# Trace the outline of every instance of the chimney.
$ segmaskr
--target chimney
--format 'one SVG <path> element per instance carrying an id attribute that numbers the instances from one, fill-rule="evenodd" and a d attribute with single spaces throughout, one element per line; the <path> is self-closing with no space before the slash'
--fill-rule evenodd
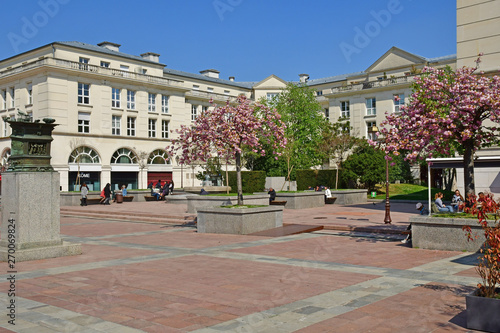
<path id="1" fill-rule="evenodd" d="M 160 54 L 155 53 L 151 52 L 149 52 L 141 54 L 141 56 L 143 59 L 159 63 L 159 58 Z"/>
<path id="2" fill-rule="evenodd" d="M 119 52 L 119 47 L 122 45 L 114 43 L 105 41 L 98 44 L 97 45 L 101 47 L 109 49 L 109 50 Z"/>
<path id="3" fill-rule="evenodd" d="M 200 75 L 201 74 L 208 77 L 215 78 L 219 79 L 219 71 L 214 69 L 208 69 L 206 70 L 200 71 Z"/>
<path id="4" fill-rule="evenodd" d="M 300 83 L 306 83 L 308 81 L 309 77 L 309 75 L 307 74 L 299 74 L 300 79 Z"/>
<path id="5" fill-rule="evenodd" d="M 234 76 L 230 76 L 229 79 L 229 80 L 234 82 L 235 81 L 235 77 Z"/>

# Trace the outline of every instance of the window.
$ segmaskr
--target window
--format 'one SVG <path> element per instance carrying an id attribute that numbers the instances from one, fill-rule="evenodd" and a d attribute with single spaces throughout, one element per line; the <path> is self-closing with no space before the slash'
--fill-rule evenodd
<path id="1" fill-rule="evenodd" d="M 323 95 L 323 91 L 321 90 L 320 90 L 316 92 L 317 97 L 318 96 L 322 96 Z"/>
<path id="2" fill-rule="evenodd" d="M 161 109 L 162 113 L 168 113 L 169 96 L 165 95 L 162 95 L 161 100 Z"/>
<path id="3" fill-rule="evenodd" d="M 127 109 L 135 109 L 135 91 L 127 90 Z"/>
<path id="4" fill-rule="evenodd" d="M 138 158 L 136 154 L 132 151 L 126 148 L 121 148 L 114 152 L 112 156 L 111 161 L 112 164 L 138 164 Z"/>
<path id="5" fill-rule="evenodd" d="M 404 104 L 404 94 L 394 94 L 393 98 L 394 102 L 394 112 L 398 112 L 402 111 L 400 109 Z"/>
<path id="6" fill-rule="evenodd" d="M 8 90 L 4 89 L 2 91 L 2 110 L 8 109 L 7 108 L 7 91 Z"/>
<path id="7" fill-rule="evenodd" d="M 267 100 L 270 101 L 271 101 L 277 97 L 278 93 L 267 93 Z"/>
<path id="8" fill-rule="evenodd" d="M 167 152 L 163 150 L 159 149 L 157 149 L 150 154 L 147 161 L 148 164 L 171 164 L 170 159 Z"/>
<path id="9" fill-rule="evenodd" d="M 88 66 L 89 60 L 88 58 L 80 57 L 79 59 L 80 65 L 80 69 L 84 70 L 88 70 Z"/>
<path id="10" fill-rule="evenodd" d="M 365 113 L 368 115 L 376 115 L 376 98 L 370 98 L 366 99 L 366 108 L 367 112 Z"/>
<path id="11" fill-rule="evenodd" d="M 136 122 L 136 118 L 134 117 L 128 117 L 127 120 L 127 136 L 135 136 L 136 134 L 135 135 Z"/>
<path id="12" fill-rule="evenodd" d="M 330 120 L 330 116 L 329 109 L 327 108 L 324 109 L 325 118 L 328 120 Z"/>
<path id="13" fill-rule="evenodd" d="M 164 138 L 165 139 L 169 137 L 169 121 L 165 120 L 162 120 L 162 130 L 161 128 L 162 138 Z"/>
<path id="14" fill-rule="evenodd" d="M 228 90 L 224 90 L 224 95 L 227 95 L 227 97 L 230 93 L 230 91 Z"/>
<path id="15" fill-rule="evenodd" d="M 32 83 L 28 83 L 27 86 L 27 93 L 28 97 L 27 100 L 27 104 L 31 105 L 32 103 L 33 105 L 33 98 L 32 87 Z"/>
<path id="16" fill-rule="evenodd" d="M 151 112 L 156 112 L 156 95 L 152 93 L 149 93 L 148 96 L 148 111 Z"/>
<path id="17" fill-rule="evenodd" d="M 149 119 L 148 122 L 148 137 L 152 138 L 156 137 L 156 119 Z"/>
<path id="18" fill-rule="evenodd" d="M 89 133 L 90 131 L 90 113 L 78 113 L 78 132 L 81 133 Z"/>
<path id="19" fill-rule="evenodd" d="M 16 88 L 12 87 L 10 89 L 10 96 L 11 104 L 11 108 L 14 108 L 15 106 L 15 89 Z"/>
<path id="20" fill-rule="evenodd" d="M 81 104 L 90 104 L 89 95 L 89 90 L 90 86 L 89 84 L 79 83 L 78 84 L 78 103 Z"/>
<path id="21" fill-rule="evenodd" d="M 112 107 L 116 108 L 120 108 L 120 89 L 114 88 L 112 88 Z"/>
<path id="22" fill-rule="evenodd" d="M 214 88 L 208 87 L 207 88 L 207 92 L 212 93 L 214 92 Z"/>
<path id="23" fill-rule="evenodd" d="M 68 160 L 68 163 L 102 163 L 100 162 L 100 158 L 99 156 L 95 150 L 89 147 L 83 146 L 81 146 L 73 150 Z"/>
<path id="24" fill-rule="evenodd" d="M 193 85 L 193 90 L 199 90 L 200 86 L 198 85 Z"/>
<path id="25" fill-rule="evenodd" d="M 350 116 L 350 102 L 348 101 L 342 101 L 340 102 L 341 106 L 341 117 L 344 118 L 349 118 Z"/>
<path id="26" fill-rule="evenodd" d="M 197 116 L 197 111 L 198 105 L 192 105 L 191 114 L 191 121 L 195 121 Z"/>
<path id="27" fill-rule="evenodd" d="M 6 137 L 8 136 L 8 127 L 9 127 L 7 122 L 3 122 L 4 126 L 3 131 L 3 136 Z"/>
<path id="28" fill-rule="evenodd" d="M 121 121 L 121 116 L 117 116 L 113 115 L 112 118 L 112 135 L 120 135 Z"/>
<path id="29" fill-rule="evenodd" d="M 110 67 L 110 63 L 109 62 L 101 61 L 100 64 L 101 67 L 109 68 Z"/>
<path id="30" fill-rule="evenodd" d="M 129 71 L 129 66 L 124 65 L 120 65 L 120 70 L 127 72 Z M 122 76 L 127 77 L 130 75 L 128 73 L 123 73 L 125 74 Z"/>
<path id="31" fill-rule="evenodd" d="M 202 113 L 204 113 L 208 111 L 208 106 L 202 106 Z"/>
<path id="32" fill-rule="evenodd" d="M 376 126 L 376 122 L 374 121 L 372 122 L 368 122 L 366 123 L 367 129 L 367 138 L 371 140 L 376 140 L 376 132 L 373 131 L 373 127 Z"/>

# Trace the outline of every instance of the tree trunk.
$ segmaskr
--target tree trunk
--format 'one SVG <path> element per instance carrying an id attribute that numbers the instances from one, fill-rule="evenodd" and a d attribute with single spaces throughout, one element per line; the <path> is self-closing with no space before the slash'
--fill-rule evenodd
<path id="1" fill-rule="evenodd" d="M 229 190 L 228 175 L 228 156 L 226 156 L 226 193 L 229 194 Z"/>
<path id="2" fill-rule="evenodd" d="M 465 151 L 463 161 L 464 176 L 464 180 L 465 194 L 467 195 L 470 193 L 475 195 L 474 172 L 474 148 L 473 143 L 470 139 L 464 143 Z"/>
<path id="3" fill-rule="evenodd" d="M 237 203 L 239 205 L 243 205 L 242 187 L 241 170 L 241 153 L 237 153 L 235 154 L 235 158 L 237 177 L 237 194 L 238 198 Z"/>

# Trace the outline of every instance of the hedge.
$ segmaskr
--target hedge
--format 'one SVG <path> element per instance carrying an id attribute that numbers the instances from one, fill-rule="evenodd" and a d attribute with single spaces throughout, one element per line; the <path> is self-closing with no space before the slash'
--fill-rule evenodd
<path id="1" fill-rule="evenodd" d="M 242 189 L 243 193 L 249 193 L 260 192 L 264 191 L 265 187 L 266 177 L 266 171 L 241 171 L 242 183 Z M 237 178 L 236 171 L 228 171 L 229 184 L 232 192 L 237 192 Z"/>
<path id="2" fill-rule="evenodd" d="M 330 170 L 317 170 L 308 169 L 304 170 L 296 170 L 297 184 L 297 190 L 308 190 L 309 186 L 314 187 L 323 185 L 331 188 L 335 188 L 336 174 L 337 170 L 334 169 Z"/>

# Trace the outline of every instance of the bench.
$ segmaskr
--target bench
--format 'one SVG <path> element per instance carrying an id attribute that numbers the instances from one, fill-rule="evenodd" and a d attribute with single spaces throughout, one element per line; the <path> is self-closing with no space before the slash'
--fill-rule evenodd
<path id="1" fill-rule="evenodd" d="M 325 204 L 334 204 L 334 202 L 335 202 L 337 198 L 336 197 L 332 197 L 328 198 L 325 197 Z"/>
<path id="2" fill-rule="evenodd" d="M 134 197 L 135 196 L 129 195 L 131 196 L 124 196 L 123 199 L 124 202 L 129 202 L 133 201 Z"/>
<path id="3" fill-rule="evenodd" d="M 270 204 L 270 205 L 274 205 L 285 206 L 287 202 L 288 201 L 281 201 L 273 200 L 275 201 L 271 201 Z"/>
<path id="4" fill-rule="evenodd" d="M 100 197 L 96 198 L 87 198 L 87 205 L 98 204 L 99 204 L 102 198 Z"/>
<path id="5" fill-rule="evenodd" d="M 146 202 L 147 201 L 161 201 L 165 199 L 164 197 L 159 200 L 157 200 L 155 196 L 147 195 L 144 196 Z"/>

